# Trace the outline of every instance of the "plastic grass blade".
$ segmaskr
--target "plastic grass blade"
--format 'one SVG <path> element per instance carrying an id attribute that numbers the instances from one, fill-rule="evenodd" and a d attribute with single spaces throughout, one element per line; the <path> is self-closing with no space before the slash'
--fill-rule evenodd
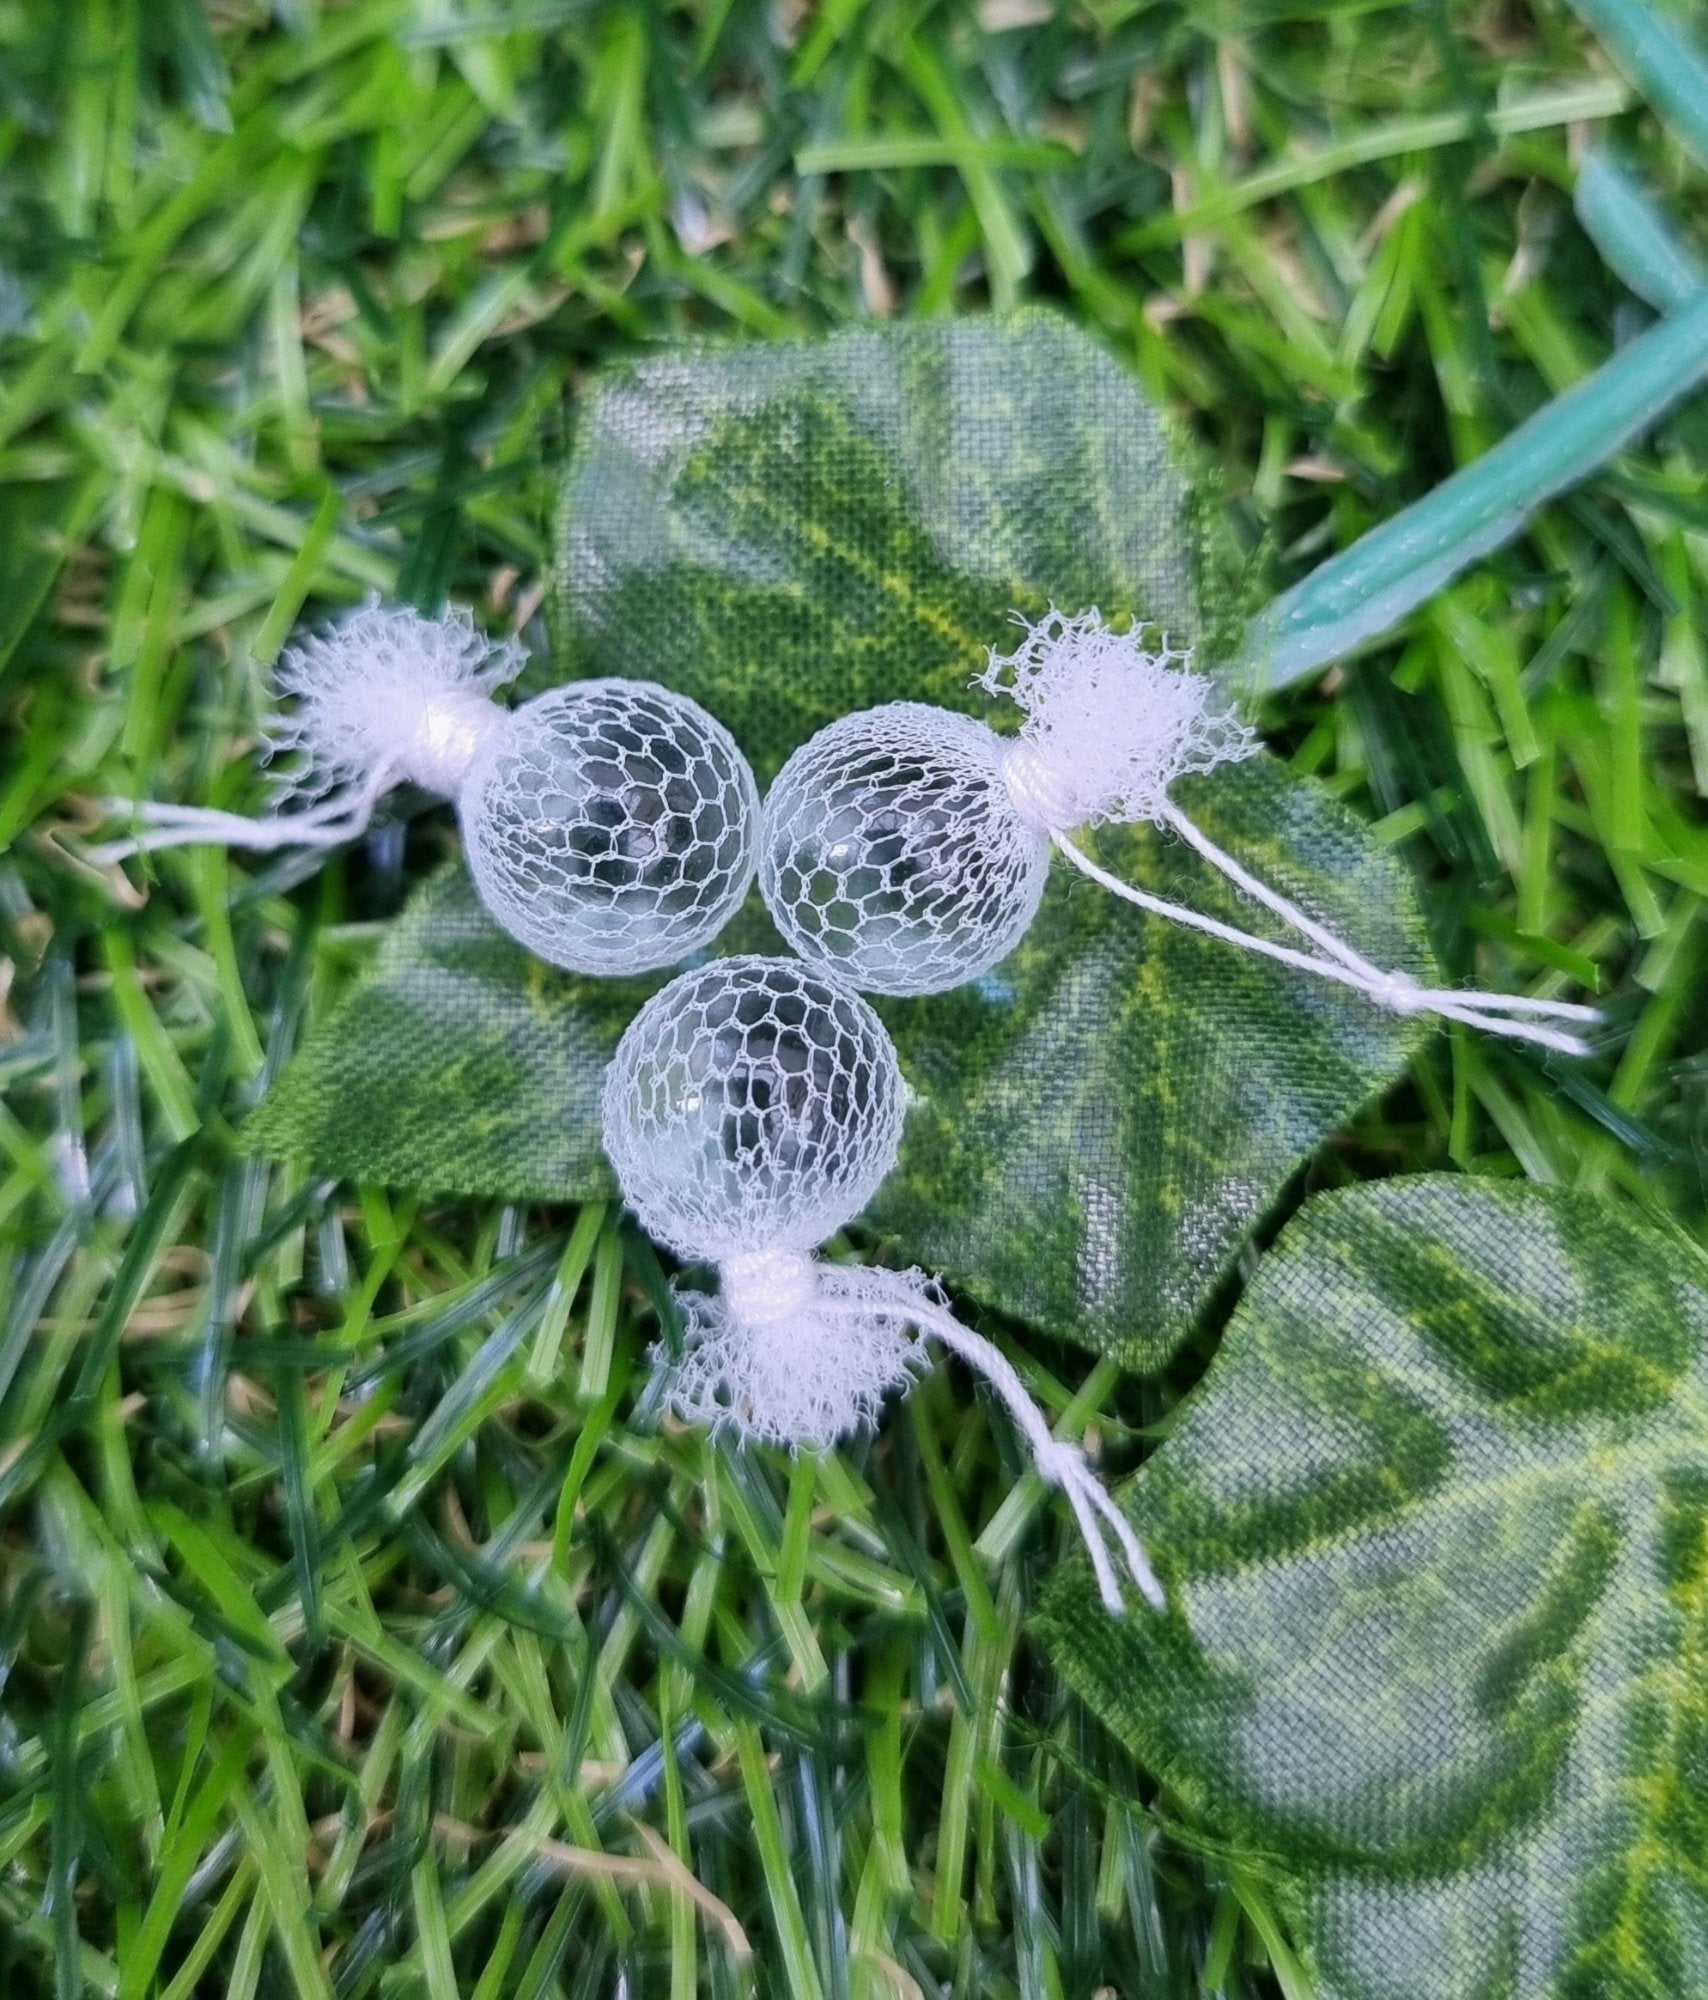
<path id="1" fill-rule="evenodd" d="M 1637 0 L 1569 0 L 1575 12 L 1592 29 L 1616 64 L 1634 83 L 1657 114 L 1706 166 L 1708 162 L 1708 61 L 1694 42 L 1678 33 L 1658 11 Z"/>
<path id="2" fill-rule="evenodd" d="M 1470 565 L 1515 537 L 1539 506 L 1589 475 L 1634 440 L 1708 376 L 1708 292 L 1704 292 L 1607 361 L 1599 370 L 1540 410 L 1492 450 L 1289 589 L 1259 616 L 1247 638 L 1246 659 L 1254 678 L 1271 688 L 1285 685 L 1381 636 Z"/>
<path id="3" fill-rule="evenodd" d="M 1660 312 L 1681 310 L 1708 282 L 1708 271 L 1673 229 L 1638 177 L 1607 149 L 1597 146 L 1586 155 L 1574 191 L 1574 208 L 1579 222 L 1620 279 Z"/>

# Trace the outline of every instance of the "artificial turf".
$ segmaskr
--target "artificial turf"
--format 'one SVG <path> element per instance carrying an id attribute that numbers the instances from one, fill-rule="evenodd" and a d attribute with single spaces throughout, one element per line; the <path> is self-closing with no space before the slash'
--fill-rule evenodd
<path id="1" fill-rule="evenodd" d="M 818 1459 L 714 1451 L 691 1433 L 633 1426 L 655 1274 L 614 1214 L 456 1202 L 323 1183 L 245 1154 L 235 1130 L 305 1029 L 359 973 L 410 885 L 453 845 L 447 815 L 384 832 L 328 863 L 255 863 L 203 848 L 124 872 L 78 859 L 106 796 L 253 804 L 268 669 L 294 625 L 366 594 L 467 602 L 549 658 L 553 484 L 589 369 L 689 335 L 768 336 L 1051 298 L 1099 336 L 1198 434 L 1243 542 L 1281 585 L 1474 458 L 1649 319 L 1573 218 L 1575 172 L 1592 133 L 1615 138 L 1649 187 L 1686 214 L 1705 177 L 1554 0 L 1242 5 L 538 0 L 0 0 L 0 1153 L 0 1992 L 67 1996 L 791 1994 L 1302 1995 L 1256 1856 L 1231 1856 L 1153 1787 L 1048 1671 L 1023 1621 L 1062 1532 L 967 1379 L 941 1368 L 871 1445 Z M 1263 709 L 1269 741 L 1356 806 L 1411 863 L 1453 972 L 1610 995 L 1601 1052 L 1567 1083 L 1461 1034 L 1443 1035 L 1299 1186 L 1439 1166 L 1623 1192 L 1701 1226 L 1707 1125 L 1700 993 L 1708 770 L 1708 416 L 1700 401 L 1357 660 L 1311 677 Z M 1034 1342 L 1032 1381 L 1127 1466 L 1202 1364 L 1204 1342 L 1160 1385 Z"/>

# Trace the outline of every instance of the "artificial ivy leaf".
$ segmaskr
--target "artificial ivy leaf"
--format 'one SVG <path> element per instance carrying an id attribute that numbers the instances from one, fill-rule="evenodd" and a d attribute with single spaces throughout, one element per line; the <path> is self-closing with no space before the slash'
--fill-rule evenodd
<path id="1" fill-rule="evenodd" d="M 388 931 L 372 971 L 306 1043 L 247 1124 L 249 1144 L 339 1178 L 458 1194 L 565 1200 L 600 1198 L 614 1189 L 598 1136 L 602 1070 L 629 1019 L 657 982 L 610 981 L 570 974 L 536 960 L 491 921 L 460 862 L 430 877 Z"/>
<path id="2" fill-rule="evenodd" d="M 1016 610 L 1038 615 L 1052 604 L 1136 615 L 1202 641 L 1238 644 L 1237 613 L 1208 574 L 1200 512 L 1181 475 L 1165 418 L 1100 346 L 1055 316 L 1030 311 L 1009 322 L 977 319 L 853 331 L 822 342 L 720 346 L 606 372 L 584 411 L 560 506 L 557 597 L 573 672 L 647 675 L 695 696 L 735 733 L 764 785 L 799 742 L 841 714 L 899 698 L 988 713 L 969 683 L 993 646 L 1008 647 Z"/>
<path id="3" fill-rule="evenodd" d="M 1108 1620 L 1084 1575 L 1065 1574 L 1048 1596 L 1042 1631 L 1062 1671 L 1112 1728 L 1208 1824 L 1275 1873 L 1326 2000 L 1674 2000 L 1708 1986 L 1708 1257 L 1681 1234 L 1598 1198 L 1517 1184 L 1428 1175 L 1313 1200 L 1264 1261 L 1183 1421 L 1129 1490 L 1129 1505 L 1170 1593 L 1168 1616 Z"/>
<path id="4" fill-rule="evenodd" d="M 1102 349 L 1054 317 L 1030 313 L 1011 323 L 976 321 L 860 331 L 822 343 L 701 350 L 606 373 L 589 394 L 563 499 L 557 609 L 570 673 L 644 675 L 690 693 L 730 725 L 764 781 L 807 734 L 850 710 L 900 696 L 980 710 L 968 681 L 1017 608 L 1088 607 L 1162 622 L 1211 646 L 1228 621 L 1196 608 L 1202 537 L 1159 413 Z M 1165 1359 L 1248 1234 L 1304 1160 L 1398 1069 L 1424 1033 L 1347 994 L 1143 917 L 1062 868 L 1021 951 L 977 985 L 928 1001 L 881 1002 L 916 1095 L 902 1163 L 870 1218 L 889 1246 L 1003 1310 L 1142 1366 Z M 607 1190 L 593 1122 L 599 1063 L 651 982 L 606 986 L 531 967 L 447 881 L 411 910 L 372 981 L 311 1041 L 260 1117 L 260 1142 L 328 1172 L 513 1197 L 572 1198 Z M 1261 758 L 1182 787 L 1181 799 L 1212 833 L 1381 962 L 1432 973 L 1406 871 L 1328 794 Z M 1190 855 L 1145 833 L 1110 833 L 1101 844 L 1108 865 L 1248 927 L 1256 918 Z M 720 949 L 778 948 L 756 909 L 720 941 Z"/>

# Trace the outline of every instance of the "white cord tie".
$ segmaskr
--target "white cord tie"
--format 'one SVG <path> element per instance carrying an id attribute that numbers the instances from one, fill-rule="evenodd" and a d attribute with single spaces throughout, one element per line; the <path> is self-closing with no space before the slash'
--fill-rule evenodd
<path id="1" fill-rule="evenodd" d="M 801 1315 L 818 1294 L 818 1268 L 811 1254 L 786 1250 L 769 1250 L 737 1255 L 724 1260 L 719 1267 L 720 1289 L 733 1317 L 748 1327 L 768 1327 Z"/>
<path id="2" fill-rule="evenodd" d="M 1072 829 L 1085 818 L 1070 769 L 1063 757 L 1041 742 L 1021 740 L 1007 750 L 1002 759 L 1002 774 L 1017 814 L 1031 829 L 1046 834 Z"/>
<path id="3" fill-rule="evenodd" d="M 866 1282 L 900 1296 L 919 1330 L 936 1338 L 986 1382 L 1004 1405 L 1026 1443 L 1039 1476 L 1065 1494 L 1091 1563 L 1104 1607 L 1113 1617 L 1124 1614 L 1125 1598 L 1121 1576 L 1108 1544 L 1112 1538 L 1128 1577 L 1153 1609 L 1165 1609 L 1165 1597 L 1135 1529 L 1087 1462 L 1079 1446 L 1055 1438 L 1015 1368 L 991 1341 L 963 1325 L 948 1309 L 924 1296 L 905 1274 L 867 1272 Z"/>
<path id="4" fill-rule="evenodd" d="M 1571 1055 L 1589 1052 L 1581 1036 L 1543 1022 L 1592 1026 L 1599 1018 L 1594 1008 L 1516 996 L 1427 988 L 1407 973 L 1379 966 L 1212 841 L 1169 797 L 1175 779 L 1253 754 L 1256 738 L 1216 704 L 1212 685 L 1192 668 L 1190 654 L 1167 644 L 1152 653 L 1137 634 L 1112 634 L 1094 612 L 1073 620 L 1054 614 L 1032 627 L 1015 656 L 993 658 L 980 682 L 989 692 L 1010 694 L 1027 713 L 1020 739 L 1002 761 L 1016 811 L 1046 834 L 1077 868 L 1128 900 L 1156 914 L 1353 990 L 1403 1019 L 1426 1013 Z M 1080 826 L 1103 821 L 1154 824 L 1172 831 L 1243 894 L 1278 918 L 1312 949 L 1282 946 L 1126 886 L 1093 863 L 1066 836 Z"/>
<path id="5" fill-rule="evenodd" d="M 508 721 L 510 712 L 485 696 L 449 688 L 426 698 L 405 739 L 398 743 L 393 754 L 400 773 L 425 790 L 447 798 L 456 798 L 477 755 L 496 731 Z"/>
<path id="6" fill-rule="evenodd" d="M 1425 988 L 1409 975 L 1379 968 L 1306 914 L 1284 896 L 1258 881 L 1210 841 L 1177 809 L 1171 809 L 1166 822 L 1234 883 L 1320 949 L 1321 956 L 1259 936 L 1128 884 L 1099 865 L 1062 832 L 1051 835 L 1054 846 L 1077 870 L 1116 896 L 1153 915 L 1350 989 L 1401 1017 L 1427 1013 L 1500 1036 L 1572 1055 L 1588 1054 L 1589 1046 L 1580 1035 L 1544 1023 L 1554 1021 L 1592 1026 L 1601 1019 L 1596 1008 L 1489 992 Z"/>
<path id="7" fill-rule="evenodd" d="M 1411 976 L 1401 973 L 1390 973 L 1372 982 L 1365 990 L 1369 998 L 1403 1019 L 1429 1011 L 1431 1002 L 1429 993 Z"/>
<path id="8" fill-rule="evenodd" d="M 1069 1442 L 1052 1438 L 1048 1444 L 1038 1450 L 1035 1456 L 1036 1470 L 1046 1483 L 1065 1488 L 1076 1480 L 1087 1468 L 1083 1452 L 1078 1446 Z"/>

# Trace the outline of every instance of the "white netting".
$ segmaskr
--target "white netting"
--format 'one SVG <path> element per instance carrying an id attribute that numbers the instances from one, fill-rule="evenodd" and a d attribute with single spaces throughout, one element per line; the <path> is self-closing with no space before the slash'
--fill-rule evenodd
<path id="1" fill-rule="evenodd" d="M 991 694 L 1011 697 L 1026 713 L 1019 744 L 1010 752 L 1009 781 L 1022 809 L 1033 823 L 1061 832 L 1103 821 L 1142 822 L 1161 818 L 1170 786 L 1179 777 L 1255 754 L 1258 741 L 1210 680 L 1190 668 L 1191 652 L 1147 649 L 1143 633 L 1110 632 L 1096 610 L 1071 618 L 1053 610 L 1035 625 L 1019 618 L 1027 637 L 1012 655 L 992 654 L 977 683 Z"/>
<path id="2" fill-rule="evenodd" d="M 678 962 L 716 935 L 743 900 L 753 876 L 759 819 L 758 794 L 750 769 L 730 734 L 696 702 L 654 684 L 611 679 L 571 684 L 525 703 L 483 747 L 458 798 L 466 855 L 481 898 L 504 928 L 542 958 L 573 970 L 629 975 Z"/>
<path id="3" fill-rule="evenodd" d="M 651 1235 L 688 1258 L 720 1260 L 760 1251 L 812 1249 L 850 1222 L 868 1202 L 896 1160 L 905 1108 L 905 1089 L 890 1037 L 868 1004 L 840 982 L 788 959 L 737 956 L 682 974 L 652 998 L 630 1022 L 607 1071 L 603 1108 L 605 1147 L 627 1200 Z"/>
<path id="4" fill-rule="evenodd" d="M 876 992 L 911 995 L 947 991 L 979 975 L 1013 950 L 1036 912 L 1049 870 L 1049 845 L 1017 812 L 1004 776 L 1005 744 L 974 718 L 922 704 L 897 702 L 846 717 L 819 731 L 788 760 L 766 798 L 761 838 L 760 883 L 767 905 L 788 943 L 806 959 L 838 970 L 858 986 Z"/>
<path id="5" fill-rule="evenodd" d="M 284 652 L 274 673 L 277 688 L 296 703 L 269 731 L 268 756 L 300 759 L 279 775 L 277 806 L 307 804 L 343 790 L 366 791 L 390 774 L 451 796 L 479 743 L 503 717 L 489 699 L 492 691 L 514 679 L 525 663 L 524 650 L 515 639 L 493 640 L 476 628 L 468 610 L 457 606 L 435 619 L 403 607 L 385 608 L 375 599 Z"/>
<path id="6" fill-rule="evenodd" d="M 906 1305 L 871 1282 L 876 1274 L 795 1256 L 787 1273 L 774 1253 L 757 1287 L 793 1293 L 790 1311 L 755 1309 L 753 1279 L 739 1258 L 722 1265 L 719 1298 L 685 1290 L 678 1294 L 684 1325 L 684 1349 L 678 1362 L 660 1345 L 651 1350 L 651 1362 L 669 1373 L 669 1406 L 682 1420 L 737 1439 L 782 1446 L 824 1448 L 862 1427 L 876 1424 L 885 1396 L 906 1387 L 927 1362 L 925 1347 Z"/>

